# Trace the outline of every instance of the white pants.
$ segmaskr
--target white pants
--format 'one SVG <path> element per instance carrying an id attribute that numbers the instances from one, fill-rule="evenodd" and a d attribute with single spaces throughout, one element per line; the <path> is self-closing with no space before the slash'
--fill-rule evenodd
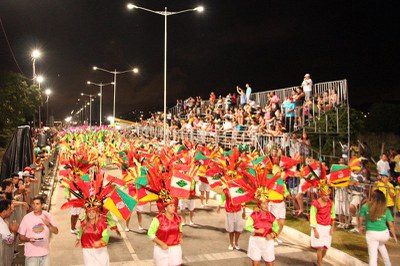
<path id="1" fill-rule="evenodd" d="M 154 258 L 154 262 L 156 266 L 166 266 L 181 265 L 182 263 L 182 250 L 181 245 L 169 246 L 167 250 L 162 250 L 160 246 L 156 245 L 154 247 L 154 252 L 153 254 Z"/>
<path id="2" fill-rule="evenodd" d="M 109 254 L 107 248 L 108 247 L 103 247 L 99 248 L 84 248 L 82 249 L 83 253 L 83 257 L 84 263 L 85 266 L 94 266 L 92 265 L 101 266 L 109 266 Z"/>
<path id="3" fill-rule="evenodd" d="M 264 237 L 250 236 L 249 241 L 248 250 L 247 254 L 250 259 L 254 261 L 261 261 L 261 257 L 262 258 L 267 262 L 272 262 L 275 260 L 274 245 L 274 240 L 272 239 L 268 240 Z"/>
<path id="4" fill-rule="evenodd" d="M 387 230 L 383 231 L 367 231 L 366 234 L 366 238 L 368 246 L 369 260 L 369 265 L 372 266 L 377 266 L 378 256 L 378 249 L 381 255 L 385 266 L 390 266 L 391 264 L 387 250 L 385 244 L 389 239 L 390 237 L 389 232 L 390 231 Z"/>

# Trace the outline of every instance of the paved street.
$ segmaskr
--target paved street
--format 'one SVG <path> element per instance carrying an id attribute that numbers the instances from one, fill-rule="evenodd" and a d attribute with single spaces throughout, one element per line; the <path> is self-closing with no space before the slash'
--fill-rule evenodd
<path id="1" fill-rule="evenodd" d="M 224 226 L 224 219 L 225 215 L 223 209 L 219 214 L 215 211 L 217 204 L 216 200 L 212 200 L 210 206 L 205 208 L 200 208 L 200 201 L 196 200 L 196 207 L 194 218 L 195 226 L 184 226 L 183 246 L 184 262 L 185 265 L 228 265 L 249 265 L 250 262 L 246 255 L 249 233 L 243 233 L 239 241 L 240 251 L 228 251 L 228 235 L 225 231 Z M 111 265 L 153 265 L 152 259 L 153 255 L 153 244 L 147 237 L 146 232 L 142 232 L 138 230 L 136 215 L 133 215 L 130 225 L 131 231 L 125 233 L 125 223 L 120 220 L 118 226 L 123 237 L 118 237 L 116 233 L 112 231 L 112 236 L 108 246 L 110 257 Z M 58 223 L 60 233 L 52 237 L 51 244 L 51 264 L 60 266 L 67 265 L 83 265 L 83 261 L 81 248 L 74 248 L 74 242 L 75 236 L 69 232 L 70 224 L 69 210 L 61 211 L 60 206 L 64 203 L 63 192 L 59 187 L 54 192 L 51 211 Z M 311 265 L 315 258 L 314 251 L 307 247 L 308 242 L 301 246 L 293 243 L 288 239 L 283 238 L 284 243 L 276 248 L 276 265 Z M 143 225 L 146 229 L 150 225 L 151 220 L 156 214 L 156 206 L 148 204 L 145 208 L 146 213 L 143 216 Z M 329 263 L 325 265 L 334 265 Z"/>

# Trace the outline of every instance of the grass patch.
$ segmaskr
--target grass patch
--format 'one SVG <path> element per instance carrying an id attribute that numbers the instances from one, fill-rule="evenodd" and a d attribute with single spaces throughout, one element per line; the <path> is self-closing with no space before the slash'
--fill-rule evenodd
<path id="1" fill-rule="evenodd" d="M 364 235 L 353 233 L 351 233 L 346 230 L 336 229 L 333 235 L 332 243 L 332 247 L 333 247 L 361 260 L 362 261 L 368 263 L 368 252 L 366 240 Z M 310 228 L 308 220 L 304 218 L 299 218 L 288 215 L 285 221 L 285 225 L 293 228 L 305 234 L 310 235 Z"/>

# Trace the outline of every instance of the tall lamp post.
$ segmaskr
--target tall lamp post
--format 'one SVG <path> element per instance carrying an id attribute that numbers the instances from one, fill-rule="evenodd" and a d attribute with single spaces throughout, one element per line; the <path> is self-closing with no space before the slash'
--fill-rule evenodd
<path id="1" fill-rule="evenodd" d="M 100 87 L 100 91 L 98 95 L 100 96 L 100 107 L 99 124 L 101 127 L 102 123 L 102 98 L 103 96 L 102 89 L 104 86 L 113 85 L 114 85 L 114 82 L 112 82 L 104 84 L 102 82 L 100 83 L 96 83 L 89 81 L 87 81 L 88 86 L 89 85 L 92 85 Z"/>
<path id="2" fill-rule="evenodd" d="M 47 104 L 46 119 L 46 125 L 49 126 L 49 102 L 50 94 L 52 93 L 51 88 L 50 90 L 49 88 L 45 90 L 45 94 L 47 97 L 46 96 L 46 101 L 45 103 Z"/>
<path id="3" fill-rule="evenodd" d="M 92 107 L 92 101 L 94 101 L 94 99 L 91 99 L 96 97 L 96 95 L 81 93 L 81 96 L 84 96 L 89 97 L 89 104 L 88 102 L 89 108 L 89 124 L 91 127 Z"/>
<path id="4" fill-rule="evenodd" d="M 36 59 L 37 59 L 41 56 L 41 52 L 38 50 L 36 49 L 31 52 L 32 64 L 32 74 L 33 84 L 36 84 Z"/>
<path id="5" fill-rule="evenodd" d="M 43 76 L 40 75 L 36 77 L 36 81 L 38 82 L 38 86 L 40 94 L 40 100 L 38 114 L 38 128 L 41 128 L 41 106 L 42 102 L 41 97 L 41 84 L 44 80 Z"/>
<path id="6" fill-rule="evenodd" d="M 130 70 L 122 71 L 117 71 L 116 69 L 113 71 L 112 71 L 105 69 L 94 66 L 93 69 L 94 70 L 99 70 L 104 72 L 109 73 L 114 75 L 114 79 L 113 83 L 114 87 L 113 106 L 113 116 L 115 119 L 115 113 L 116 91 L 116 77 L 117 75 L 126 73 L 131 72 L 135 73 L 135 74 L 139 72 L 139 70 L 138 68 L 134 68 Z"/>
<path id="7" fill-rule="evenodd" d="M 164 144 L 166 144 L 166 101 L 167 79 L 167 17 L 169 16 L 192 11 L 202 12 L 204 11 L 204 7 L 200 6 L 192 9 L 188 9 L 180 11 L 175 12 L 167 11 L 167 7 L 166 6 L 164 11 L 157 11 L 138 6 L 130 3 L 126 7 L 131 10 L 134 9 L 139 9 L 150 12 L 156 14 L 164 16 L 164 111 L 163 132 L 164 137 L 163 135 Z"/>

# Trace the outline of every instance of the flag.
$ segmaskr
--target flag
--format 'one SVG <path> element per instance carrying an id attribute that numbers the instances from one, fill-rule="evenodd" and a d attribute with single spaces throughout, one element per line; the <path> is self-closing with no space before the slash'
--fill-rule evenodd
<path id="1" fill-rule="evenodd" d="M 170 190 L 171 196 L 179 198 L 189 198 L 192 179 L 187 175 L 176 169 L 175 170 L 174 168 L 173 173 L 171 180 Z"/>
<path id="2" fill-rule="evenodd" d="M 239 205 L 248 201 L 252 199 L 251 195 L 248 193 L 242 188 L 232 183 L 229 183 L 229 192 L 231 199 L 233 205 Z"/>
<path id="3" fill-rule="evenodd" d="M 133 210 L 137 203 L 137 201 L 133 198 L 118 188 L 116 188 L 112 194 L 106 199 L 104 203 L 104 207 L 117 216 L 125 221 L 129 218 Z"/>
<path id="4" fill-rule="evenodd" d="M 207 176 L 207 180 L 209 185 L 210 185 L 211 188 L 215 188 L 216 187 L 222 186 L 222 184 L 221 180 L 219 176 L 215 176 L 213 177 Z"/>
<path id="5" fill-rule="evenodd" d="M 330 171 L 329 180 L 332 187 L 347 187 L 349 183 L 350 177 L 351 172 L 349 167 L 345 165 L 333 164 Z"/>
<path id="6" fill-rule="evenodd" d="M 147 202 L 154 201 L 158 200 L 158 195 L 152 192 L 151 192 L 144 187 L 143 186 L 139 188 L 137 188 L 137 191 L 135 197 L 138 201 L 139 202 Z"/>

